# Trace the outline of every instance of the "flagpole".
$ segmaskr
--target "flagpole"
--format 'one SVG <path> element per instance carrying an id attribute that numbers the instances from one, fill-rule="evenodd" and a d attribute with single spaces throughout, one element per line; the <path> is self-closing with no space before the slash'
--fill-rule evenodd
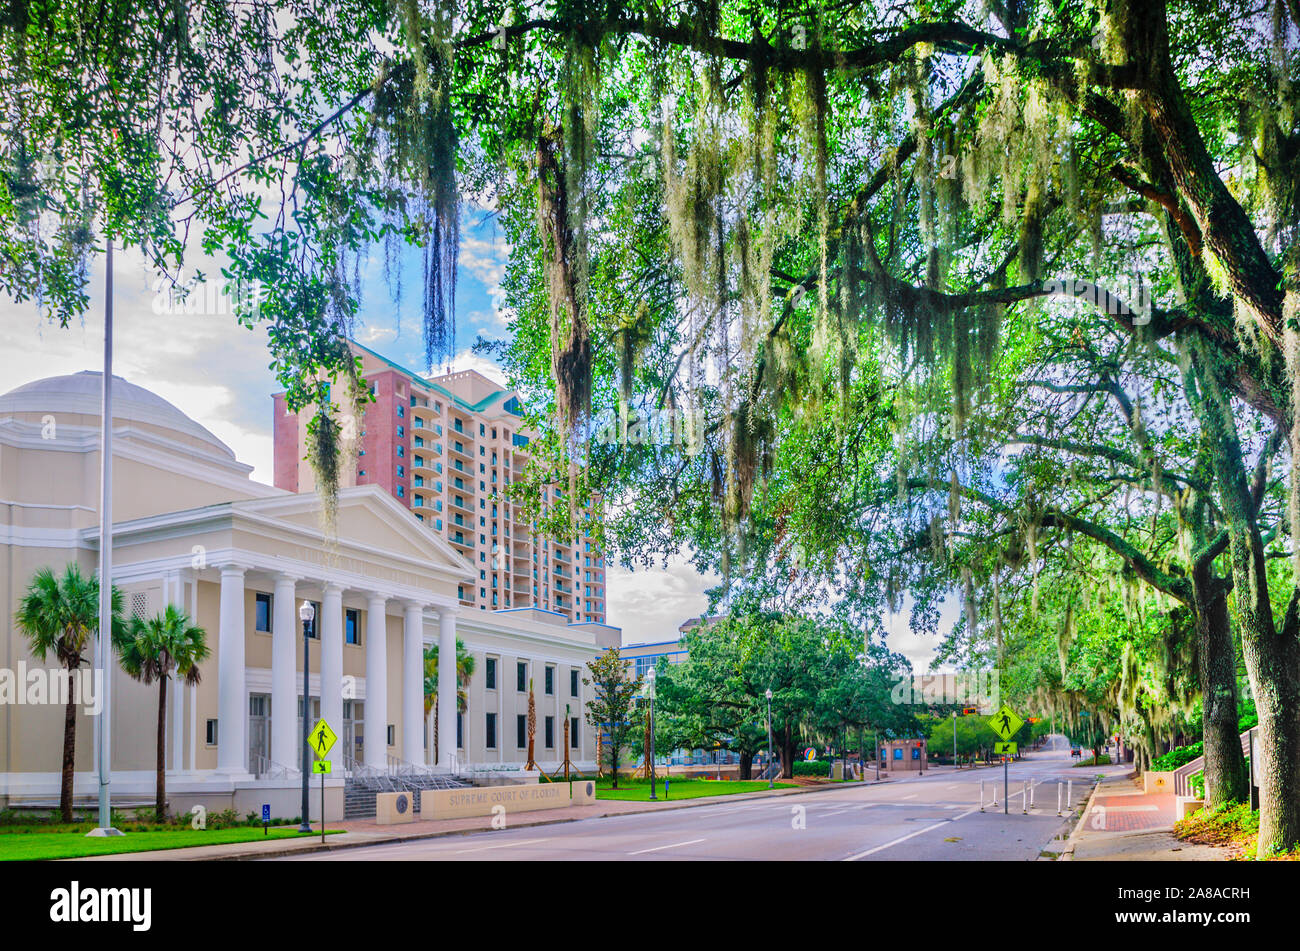
<path id="1" fill-rule="evenodd" d="M 112 573 L 112 355 L 113 325 L 113 244 L 110 236 L 106 242 L 104 358 L 102 381 L 101 442 L 101 490 L 99 546 L 99 623 L 96 644 L 96 671 L 101 679 L 102 705 L 96 721 L 96 735 L 98 759 L 98 794 L 99 816 L 98 827 L 90 832 L 90 836 L 112 836 L 123 834 L 112 827 L 110 797 L 111 767 L 111 727 L 112 645 L 111 641 Z"/>

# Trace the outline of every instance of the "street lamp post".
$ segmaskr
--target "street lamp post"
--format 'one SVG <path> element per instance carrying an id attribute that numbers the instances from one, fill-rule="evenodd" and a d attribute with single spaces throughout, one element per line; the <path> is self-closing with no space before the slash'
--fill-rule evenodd
<path id="1" fill-rule="evenodd" d="M 309 635 L 315 612 L 313 605 L 304 599 L 298 611 L 303 627 L 303 685 L 302 714 L 301 811 L 300 832 L 312 832 L 309 820 L 309 776 L 310 772 L 309 733 L 310 728 L 309 719 Z"/>
<path id="2" fill-rule="evenodd" d="M 957 754 L 957 714 L 954 709 L 952 716 L 953 720 L 953 732 L 954 736 L 953 740 L 954 760 L 954 769 L 958 769 Z"/>
<path id="3" fill-rule="evenodd" d="M 768 753 L 769 789 L 774 788 L 774 774 L 771 773 L 771 767 L 774 762 L 772 732 L 771 702 L 773 694 L 770 688 L 765 691 L 767 706 L 768 748 Z"/>
<path id="4" fill-rule="evenodd" d="M 654 703 L 656 692 L 656 669 L 652 665 L 646 673 L 646 692 L 649 702 L 650 728 L 650 747 L 646 754 L 651 783 L 650 800 L 656 801 L 656 780 L 654 758 L 655 740 Z"/>

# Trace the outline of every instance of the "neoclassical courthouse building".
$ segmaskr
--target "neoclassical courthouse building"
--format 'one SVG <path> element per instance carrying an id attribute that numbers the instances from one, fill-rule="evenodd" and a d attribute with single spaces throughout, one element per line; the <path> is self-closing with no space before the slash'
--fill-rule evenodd
<path id="1" fill-rule="evenodd" d="M 174 813 L 198 804 L 247 812 L 271 802 L 276 817 L 299 813 L 303 628 L 297 613 L 304 599 L 317 609 L 309 643 L 310 719 L 323 716 L 339 735 L 327 784 L 327 818 L 341 817 L 347 774 L 427 766 L 442 772 L 508 770 L 525 762 L 528 688 L 533 684 L 537 711 L 536 758 L 543 769 L 558 765 L 568 730 L 574 762 L 594 764 L 595 740 L 585 722 L 584 664 L 620 639 L 619 629 L 530 607 L 485 611 L 464 608 L 457 588 L 480 580 L 465 556 L 380 485 L 356 485 L 340 490 L 335 532 L 327 537 L 318 496 L 260 484 L 224 443 L 160 396 L 114 377 L 113 581 L 124 593 L 127 613 L 148 615 L 176 603 L 206 630 L 211 651 L 198 685 L 169 691 L 166 752 L 168 796 Z M 75 561 L 90 575 L 98 564 L 101 374 L 86 372 L 32 382 L 0 397 L 0 537 L 3 667 L 10 675 L 58 665 L 34 660 L 13 616 L 35 570 Z M 65 713 L 61 703 L 28 703 L 0 701 L 0 806 L 57 802 Z M 153 801 L 158 688 L 131 680 L 114 666 L 110 720 L 114 802 Z M 432 714 L 425 715 L 423 649 L 437 643 L 442 658 L 452 654 L 458 638 L 475 658 L 464 715 L 457 714 L 453 677 L 439 678 L 437 763 Z M 93 717 L 78 709 L 75 796 L 90 802 L 98 791 Z"/>

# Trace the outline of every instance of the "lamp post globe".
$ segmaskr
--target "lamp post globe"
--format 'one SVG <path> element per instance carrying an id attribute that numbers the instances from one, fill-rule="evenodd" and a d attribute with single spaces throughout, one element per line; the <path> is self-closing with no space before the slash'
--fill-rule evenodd
<path id="1" fill-rule="evenodd" d="M 310 601 L 304 600 L 301 604 L 298 612 L 303 628 L 303 679 L 302 704 L 301 818 L 299 832 L 311 832 L 309 817 L 309 789 L 310 759 L 308 734 L 310 729 L 309 718 L 309 643 L 311 627 L 314 621 L 315 609 Z"/>

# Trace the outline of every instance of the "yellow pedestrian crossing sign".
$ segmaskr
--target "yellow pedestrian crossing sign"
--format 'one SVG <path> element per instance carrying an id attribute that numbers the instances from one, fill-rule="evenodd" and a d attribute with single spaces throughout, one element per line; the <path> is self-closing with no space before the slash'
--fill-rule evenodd
<path id="1" fill-rule="evenodd" d="M 313 774 L 332 774 L 332 763 L 327 758 L 313 762 L 312 767 Z"/>
<path id="2" fill-rule="evenodd" d="M 337 740 L 337 736 L 326 721 L 322 718 L 310 732 L 309 741 L 314 754 L 319 759 L 325 758 Z"/>
<path id="3" fill-rule="evenodd" d="M 1008 740 L 1020 730 L 1024 722 L 1022 718 L 1007 705 L 1003 704 L 1000 708 L 988 721 L 990 728 L 1005 741 Z"/>
<path id="4" fill-rule="evenodd" d="M 994 744 L 994 755 L 1016 755 L 1018 744 L 1014 742 L 1002 742 Z"/>

